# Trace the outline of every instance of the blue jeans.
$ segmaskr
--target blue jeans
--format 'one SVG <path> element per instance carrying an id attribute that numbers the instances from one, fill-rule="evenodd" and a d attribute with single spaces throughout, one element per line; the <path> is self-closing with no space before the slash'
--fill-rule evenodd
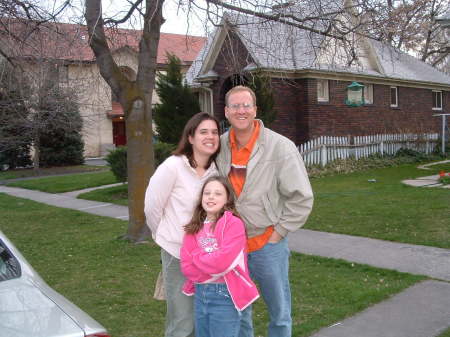
<path id="1" fill-rule="evenodd" d="M 222 283 L 212 284 L 195 284 L 194 310 L 195 324 L 195 337 L 238 337 L 242 314 L 236 309 L 227 288 L 226 284 Z M 250 310 L 248 308 L 243 312 Z"/>
<path id="2" fill-rule="evenodd" d="M 249 253 L 248 258 L 248 262 L 251 278 L 259 284 L 260 292 L 267 306 L 270 320 L 268 328 L 268 337 L 291 337 L 292 328 L 291 309 L 291 297 L 289 279 L 288 277 L 290 252 L 288 246 L 287 239 L 285 238 L 277 243 L 267 243 L 264 247 L 259 250 Z M 242 317 L 239 337 L 253 337 L 253 330 L 251 312 L 245 312 Z"/>

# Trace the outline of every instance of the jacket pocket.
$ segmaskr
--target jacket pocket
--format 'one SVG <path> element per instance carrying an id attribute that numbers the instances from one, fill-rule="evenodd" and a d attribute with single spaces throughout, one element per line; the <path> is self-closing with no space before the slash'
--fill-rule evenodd
<path id="1" fill-rule="evenodd" d="M 279 216 L 278 216 L 276 211 L 275 210 L 276 205 L 273 205 L 273 204 L 269 198 L 269 195 L 267 194 L 263 194 L 261 198 L 262 198 L 262 202 L 267 216 L 273 224 L 277 224 L 278 220 L 279 220 Z"/>

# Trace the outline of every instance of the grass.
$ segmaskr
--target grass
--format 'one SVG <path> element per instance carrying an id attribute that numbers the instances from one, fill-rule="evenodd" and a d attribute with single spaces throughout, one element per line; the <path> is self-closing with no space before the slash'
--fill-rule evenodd
<path id="1" fill-rule="evenodd" d="M 126 206 L 128 205 L 128 187 L 127 183 L 122 185 L 116 186 L 108 188 L 96 190 L 80 194 L 78 198 L 82 199 L 98 201 L 104 202 L 113 203 Z"/>
<path id="2" fill-rule="evenodd" d="M 113 337 L 157 337 L 163 335 L 165 303 L 152 299 L 153 287 L 160 268 L 158 247 L 154 244 L 133 245 L 116 238 L 126 230 L 126 222 L 45 205 L 31 201 L 0 194 L 0 228 L 11 239 L 40 274 L 49 284 L 90 314 L 106 327 Z M 308 336 L 318 329 L 334 323 L 390 296 L 423 279 L 423 277 L 379 269 L 337 260 L 293 254 L 290 273 L 293 301 L 294 336 Z M 256 336 L 265 334 L 268 318 L 260 299 L 254 309 Z"/>
<path id="3" fill-rule="evenodd" d="M 439 337 L 450 337 L 450 329 L 447 330 L 443 332 L 443 333 L 438 336 Z"/>
<path id="4" fill-rule="evenodd" d="M 450 172 L 450 162 L 446 163 L 445 163 L 433 165 L 428 167 L 428 168 L 437 173 L 440 171 Z M 427 170 L 426 170 L 422 172 L 427 172 Z"/>
<path id="5" fill-rule="evenodd" d="M 436 174 L 442 170 L 442 166 L 431 166 L 429 170 L 416 169 L 416 163 L 394 167 L 371 170 L 311 179 L 315 196 L 314 208 L 305 228 L 322 231 L 361 236 L 392 241 L 446 248 L 450 248 L 450 225 L 448 221 L 450 214 L 450 194 L 448 189 L 432 188 L 420 188 L 403 185 L 401 180 Z M 78 197 L 88 199 L 127 205 L 127 195 L 126 186 L 121 186 L 90 192 Z M 376 179 L 376 182 L 369 182 L 370 179 Z"/>
<path id="6" fill-rule="evenodd" d="M 450 248 L 450 224 L 448 220 L 450 215 L 450 190 L 438 188 L 418 188 L 402 184 L 400 180 L 413 178 L 437 173 L 439 169 L 435 167 L 426 174 L 412 165 L 403 165 L 396 167 L 372 170 L 311 180 L 315 196 L 315 204 L 305 228 L 322 231 L 354 235 L 393 241 L 446 248 Z M 370 182 L 373 178 L 377 182 Z"/>
<path id="7" fill-rule="evenodd" d="M 20 178 L 36 177 L 61 174 L 86 172 L 99 171 L 106 170 L 106 168 L 101 166 L 83 165 L 77 165 L 73 166 L 54 167 L 48 168 L 40 168 L 39 170 L 35 170 L 31 168 L 23 169 L 17 169 L 4 171 L 0 171 L 0 181 L 4 180 Z"/>
<path id="8" fill-rule="evenodd" d="M 18 187 L 52 193 L 61 193 L 93 187 L 117 183 L 117 181 L 111 171 L 100 171 L 102 172 L 88 173 L 84 173 L 78 174 L 47 177 L 33 179 L 13 182 L 6 184 L 9 186 Z"/>

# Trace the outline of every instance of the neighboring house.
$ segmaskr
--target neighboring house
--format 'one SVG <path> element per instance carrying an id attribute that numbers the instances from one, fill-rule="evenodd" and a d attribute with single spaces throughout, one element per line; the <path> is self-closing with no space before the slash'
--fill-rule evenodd
<path id="1" fill-rule="evenodd" d="M 0 37 L 3 44 L 2 51 L 6 50 L 9 58 L 20 63 L 37 87 L 42 81 L 43 69 L 51 69 L 54 81 L 58 81 L 59 85 L 70 87 L 76 91 L 81 115 L 84 121 L 83 132 L 83 138 L 85 142 L 85 156 L 90 157 L 104 156 L 111 149 L 117 146 L 126 144 L 125 124 L 123 109 L 114 97 L 109 87 L 100 75 L 93 52 L 88 44 L 87 26 L 70 24 L 54 23 L 38 23 L 30 21 L 21 21 L 13 20 L 9 22 L 2 21 L 4 27 L 8 27 L 8 34 L 0 30 Z M 182 71 L 186 72 L 205 43 L 205 37 L 199 37 L 173 34 L 161 33 L 157 58 L 157 71 L 163 71 L 166 67 L 166 53 L 172 53 L 182 60 Z M 136 77 L 138 61 L 137 57 L 139 40 L 141 36 L 141 30 L 115 29 L 106 31 L 114 59 L 126 75 L 131 79 Z M 153 104 L 158 102 L 157 94 L 153 92 Z"/>
<path id="2" fill-rule="evenodd" d="M 288 137 L 297 144 L 322 136 L 355 136 L 381 134 L 440 132 L 440 119 L 432 115 L 436 113 L 450 112 L 450 77 L 445 74 L 407 54 L 401 53 L 379 42 L 354 34 L 355 43 L 347 49 L 331 38 L 283 24 L 249 16 L 247 15 L 225 15 L 221 24 L 209 39 L 186 75 L 189 85 L 197 91 L 201 101 L 202 109 L 224 120 L 224 94 L 235 85 L 248 82 L 257 69 L 271 78 L 271 85 L 278 117 L 271 127 Z M 354 81 L 364 85 L 363 94 L 365 105 L 355 107 L 347 105 L 348 86 Z M 288 4 L 276 10 L 304 12 L 296 5 Z"/>

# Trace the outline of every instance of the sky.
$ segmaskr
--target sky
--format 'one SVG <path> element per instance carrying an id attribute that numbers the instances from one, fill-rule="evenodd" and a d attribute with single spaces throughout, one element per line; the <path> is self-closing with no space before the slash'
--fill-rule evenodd
<path id="1" fill-rule="evenodd" d="M 163 11 L 163 15 L 166 20 L 164 24 L 161 27 L 161 32 L 167 33 L 186 34 L 200 36 L 204 36 L 207 34 L 204 23 L 206 22 L 205 16 L 199 11 L 191 12 L 188 20 L 187 15 L 183 10 L 178 8 L 178 4 L 181 0 L 165 0 Z M 84 4 L 85 0 L 72 0 L 70 4 L 74 4 L 71 9 L 66 11 L 64 16 L 61 17 L 64 22 L 79 23 L 82 16 L 83 18 Z M 102 0 L 103 9 L 104 13 L 109 14 L 116 13 L 122 11 L 124 14 L 127 10 L 126 4 L 129 2 L 126 0 Z M 58 7 L 62 5 L 66 0 L 42 0 L 42 6 L 53 12 L 57 11 Z M 121 25 L 122 28 L 141 28 L 139 21 L 135 19 L 131 26 L 130 24 Z"/>

